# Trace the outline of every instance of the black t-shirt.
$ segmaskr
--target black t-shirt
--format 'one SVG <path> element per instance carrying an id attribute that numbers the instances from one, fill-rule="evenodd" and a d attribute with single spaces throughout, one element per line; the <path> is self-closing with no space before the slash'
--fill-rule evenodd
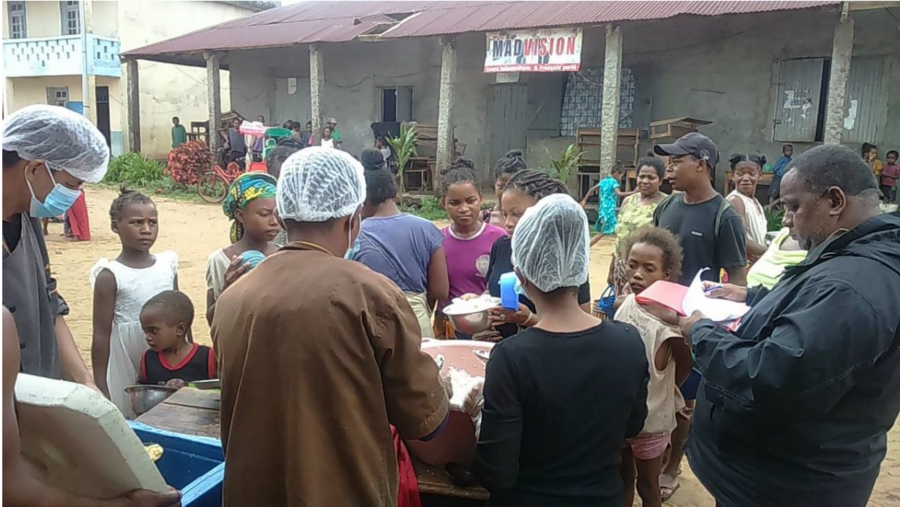
<path id="1" fill-rule="evenodd" d="M 499 279 L 505 273 L 513 272 L 511 242 L 511 237 L 506 236 L 496 240 L 492 247 L 488 271 L 488 287 L 490 295 L 494 297 L 500 297 Z M 591 302 L 590 284 L 589 280 L 579 287 L 578 303 L 582 305 Z M 497 327 L 497 331 L 505 338 L 516 334 L 518 327 L 514 324 L 507 324 Z M 526 305 L 533 313 L 536 309 L 532 301 L 523 295 L 519 297 L 520 303 Z"/>
<path id="2" fill-rule="evenodd" d="M 527 329 L 495 345 L 486 367 L 481 431 L 476 453 L 476 472 L 491 494 L 490 506 L 621 506 L 623 487 L 619 471 L 620 453 L 625 440 L 641 432 L 647 413 L 646 401 L 649 370 L 643 343 L 636 328 L 619 322 L 606 321 L 596 327 L 575 333 L 550 333 L 538 328 Z"/>
<path id="3" fill-rule="evenodd" d="M 730 205 L 725 209 L 721 217 L 718 235 L 716 235 L 716 218 L 725 198 L 718 194 L 712 199 L 702 203 L 690 205 L 684 203 L 684 194 L 676 194 L 664 210 L 654 215 L 654 225 L 668 229 L 678 237 L 684 252 L 682 275 L 677 282 L 688 286 L 701 268 L 711 268 L 702 275 L 703 280 L 718 282 L 721 269 L 740 267 L 747 265 L 745 232 L 740 218 Z"/>

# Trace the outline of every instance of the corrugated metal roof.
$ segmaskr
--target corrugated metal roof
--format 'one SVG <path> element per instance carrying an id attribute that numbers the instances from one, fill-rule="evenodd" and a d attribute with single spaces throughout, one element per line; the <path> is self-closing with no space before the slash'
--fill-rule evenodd
<path id="1" fill-rule="evenodd" d="M 452 3 L 444 7 L 424 11 L 414 18 L 408 20 L 386 34 L 389 38 L 439 35 L 527 28 L 577 25 L 629 21 L 665 19 L 680 15 L 710 16 L 800 9 L 839 4 L 834 1 L 728 1 L 724 2 L 702 1 L 614 1 L 598 2 L 500 2 L 467 7 L 458 13 L 450 13 Z"/>
<path id="2" fill-rule="evenodd" d="M 386 22 L 388 17 L 403 20 L 377 37 L 383 39 L 460 34 L 461 33 L 558 26 L 587 25 L 614 22 L 665 19 L 681 15 L 711 16 L 814 8 L 840 4 L 837 0 L 825 1 L 667 1 L 527 2 L 505 1 L 457 2 L 338 2 L 332 1 L 304 2 L 266 11 L 123 53 L 125 58 L 141 58 L 197 65 L 198 60 L 188 54 L 209 51 L 268 48 L 310 43 L 351 41 Z"/>

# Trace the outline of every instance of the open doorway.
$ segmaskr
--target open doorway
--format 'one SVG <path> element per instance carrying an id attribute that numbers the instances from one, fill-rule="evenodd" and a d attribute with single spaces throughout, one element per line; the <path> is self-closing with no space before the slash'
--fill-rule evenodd
<path id="1" fill-rule="evenodd" d="M 381 88 L 381 122 L 404 122 L 412 120 L 413 104 L 413 87 L 403 86 L 397 87 L 389 87 Z"/>
<path id="2" fill-rule="evenodd" d="M 109 92 L 109 88 L 106 86 L 97 86 L 95 91 L 96 95 L 97 119 L 97 127 L 103 135 L 106 141 L 107 146 L 111 146 L 110 115 Z"/>

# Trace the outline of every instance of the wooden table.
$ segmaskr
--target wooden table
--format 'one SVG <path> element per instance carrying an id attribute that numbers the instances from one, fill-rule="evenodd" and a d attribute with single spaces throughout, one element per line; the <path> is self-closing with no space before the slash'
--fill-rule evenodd
<path id="1" fill-rule="evenodd" d="M 164 430 L 193 435 L 220 438 L 220 392 L 216 390 L 201 390 L 185 387 L 146 413 L 138 417 L 136 421 Z M 461 487 L 454 485 L 444 471 L 420 462 L 413 457 L 413 462 L 424 507 L 437 507 L 452 506 L 456 507 L 483 506 L 489 495 L 488 491 L 479 485 Z"/>

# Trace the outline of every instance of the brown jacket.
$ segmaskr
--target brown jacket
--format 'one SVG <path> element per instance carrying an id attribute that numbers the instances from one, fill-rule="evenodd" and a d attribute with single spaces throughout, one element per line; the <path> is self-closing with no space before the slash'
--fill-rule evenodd
<path id="1" fill-rule="evenodd" d="M 420 350 L 420 331 L 416 317 L 401 291 L 388 280 L 361 265 L 294 243 L 274 254 L 224 292 L 218 301 L 212 331 L 220 368 L 222 441 L 227 461 L 224 488 L 224 506 L 396 506 L 399 476 L 388 423 L 395 425 L 404 439 L 417 439 L 432 433 L 446 417 L 448 404 L 433 360 Z"/>

